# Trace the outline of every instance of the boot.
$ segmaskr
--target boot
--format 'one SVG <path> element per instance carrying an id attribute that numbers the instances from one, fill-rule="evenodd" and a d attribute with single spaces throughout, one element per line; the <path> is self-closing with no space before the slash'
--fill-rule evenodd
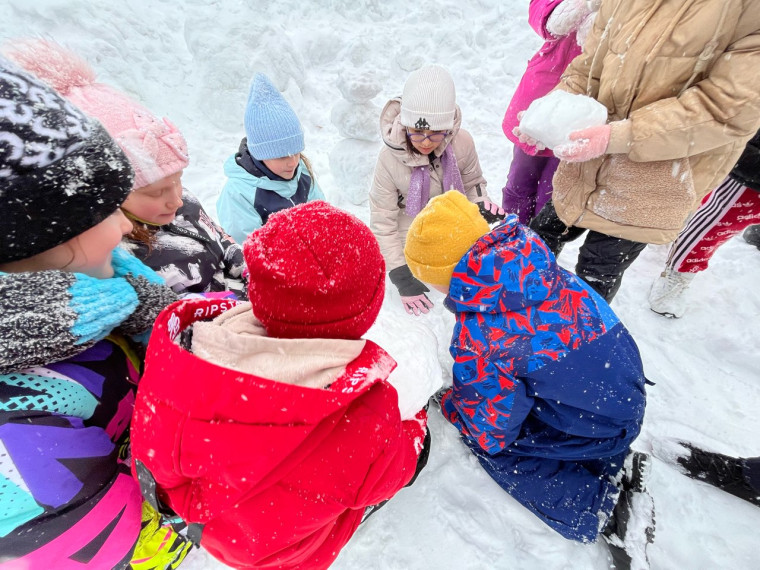
<path id="1" fill-rule="evenodd" d="M 751 245 L 753 245 L 760 249 L 760 224 L 755 224 L 757 225 L 752 225 L 746 228 L 742 236 L 745 241 Z"/>
<path id="2" fill-rule="evenodd" d="M 668 268 L 654 281 L 649 296 L 649 302 L 651 310 L 666 317 L 675 318 L 680 318 L 685 312 L 687 305 L 687 299 L 685 293 L 695 276 L 695 273 L 683 273 Z"/>
<path id="3" fill-rule="evenodd" d="M 651 470 L 651 457 L 647 454 L 631 451 L 627 457 L 623 467 L 617 478 L 621 491 L 612 515 L 602 531 L 602 537 L 607 544 L 616 570 L 645 570 L 650 568 L 646 552 L 647 546 L 653 542 L 655 529 L 655 516 L 653 499 L 645 489 Z"/>
<path id="4" fill-rule="evenodd" d="M 676 440 L 666 440 L 658 444 L 655 449 L 663 456 L 663 460 L 677 466 L 678 470 L 689 477 L 712 485 L 724 491 L 747 501 L 760 507 L 760 493 L 750 486 L 745 476 L 746 463 L 745 459 L 733 457 L 701 449 L 689 443 Z"/>
<path id="5" fill-rule="evenodd" d="M 626 457 L 623 467 L 619 475 L 620 482 L 619 487 L 625 491 L 646 492 L 648 482 L 651 475 L 652 463 L 651 456 L 646 453 L 631 450 Z"/>

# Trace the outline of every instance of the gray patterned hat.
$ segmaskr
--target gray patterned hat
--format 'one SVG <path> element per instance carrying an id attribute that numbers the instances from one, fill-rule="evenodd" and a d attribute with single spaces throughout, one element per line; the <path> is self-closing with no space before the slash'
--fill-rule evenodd
<path id="1" fill-rule="evenodd" d="M 4 59 L 0 57 L 0 263 L 28 258 L 65 242 L 103 221 L 123 203 L 132 188 L 133 172 L 125 155 L 98 122 L 89 118 L 45 84 Z"/>

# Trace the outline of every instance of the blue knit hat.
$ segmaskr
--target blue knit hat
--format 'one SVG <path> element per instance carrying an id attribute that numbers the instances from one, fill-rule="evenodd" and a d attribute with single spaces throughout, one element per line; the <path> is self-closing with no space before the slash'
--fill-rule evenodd
<path id="1" fill-rule="evenodd" d="M 251 86 L 244 119 L 248 150 L 255 159 L 264 160 L 284 157 L 302 152 L 305 146 L 303 130 L 296 114 L 278 90 L 264 74 L 256 73 Z"/>

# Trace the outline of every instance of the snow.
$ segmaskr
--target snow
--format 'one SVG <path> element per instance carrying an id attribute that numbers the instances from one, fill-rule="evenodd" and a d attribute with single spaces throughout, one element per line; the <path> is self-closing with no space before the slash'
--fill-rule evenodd
<path id="1" fill-rule="evenodd" d="M 397 367 L 391 374 L 388 381 L 398 391 L 399 409 L 402 420 L 411 419 L 423 408 L 428 401 L 442 386 L 442 372 L 438 358 L 438 342 L 430 327 L 422 320 L 409 321 L 401 318 L 396 306 L 401 309 L 400 297 L 397 301 L 385 302 L 375 323 L 365 336 L 386 350 L 397 361 Z M 386 295 L 393 295 L 395 287 L 387 283 Z M 413 347 L 413 355 L 409 354 L 409 347 Z"/>
<path id="2" fill-rule="evenodd" d="M 369 0 L 294 1 L 188 0 L 173 2 L 77 0 L 2 1 L 2 39 L 36 34 L 50 37 L 77 51 L 95 66 L 100 78 L 139 98 L 155 113 L 168 116 L 187 137 L 191 160 L 182 182 L 214 216 L 214 201 L 224 182 L 222 162 L 238 148 L 248 84 L 255 71 L 266 72 L 295 108 L 306 132 L 306 153 L 329 200 L 369 221 L 368 208 L 345 180 L 371 176 L 372 162 L 363 148 L 352 165 L 351 140 L 370 146 L 378 142 L 351 138 L 366 131 L 342 121 L 339 129 L 330 119 L 334 108 L 341 102 L 382 106 L 388 98 L 400 94 L 407 74 L 424 63 L 444 64 L 454 77 L 464 125 L 474 137 L 492 200 L 499 202 L 512 150 L 500 127 L 503 114 L 528 60 L 542 42 L 527 25 L 527 1 L 443 0 L 435 3 Z M 635 448 L 647 451 L 660 437 L 681 437 L 729 454 L 760 455 L 760 338 L 758 334 L 760 253 L 737 237 L 716 254 L 709 269 L 694 280 L 690 308 L 681 320 L 668 320 L 648 310 L 647 289 L 664 266 L 667 246 L 649 246 L 628 272 L 613 307 L 639 344 L 648 377 L 657 384 L 649 388 L 646 419 Z M 413 486 L 404 490 L 360 528 L 334 564 L 335 569 L 519 568 L 524 569 L 606 569 L 610 563 L 603 544 L 579 545 L 561 538 L 499 488 L 460 442 L 456 431 L 431 403 L 432 453 L 427 467 Z M 684 476 L 655 458 L 650 485 L 657 513 L 656 540 L 648 552 L 653 568 L 757 568 L 757 529 L 760 525 L 760 509 Z M 451 360 L 447 352 L 453 321 L 435 291 L 430 294 L 436 305 L 430 315 L 415 318 L 404 313 L 397 294 L 389 289 L 384 315 L 395 315 L 390 335 L 404 335 L 402 325 L 427 328 L 437 340 L 437 359 L 445 383 L 450 382 Z M 434 344 L 426 340 L 388 345 L 395 359 L 426 367 Z M 223 568 L 204 551 L 194 551 L 182 567 L 188 570 Z M 566 268 L 574 267 L 578 244 L 570 244 L 559 259 Z M 381 92 L 366 100 L 376 84 Z"/>
<path id="3" fill-rule="evenodd" d="M 532 102 L 526 110 L 520 121 L 520 128 L 521 132 L 536 140 L 541 142 L 548 148 L 552 149 L 563 144 L 570 143 L 569 135 L 575 131 L 595 126 L 604 125 L 607 121 L 607 110 L 605 106 L 594 99 L 585 95 L 573 94 L 557 90 Z"/>

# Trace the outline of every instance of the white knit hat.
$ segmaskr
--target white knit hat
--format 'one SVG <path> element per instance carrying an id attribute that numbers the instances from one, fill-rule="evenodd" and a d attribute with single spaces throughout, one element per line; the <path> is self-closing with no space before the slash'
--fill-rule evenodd
<path id="1" fill-rule="evenodd" d="M 410 75 L 405 84 L 401 102 L 400 121 L 403 126 L 423 130 L 445 131 L 453 128 L 456 106 L 456 96 L 454 84 L 450 75 L 443 67 L 436 65 L 430 65 L 417 70 Z"/>

